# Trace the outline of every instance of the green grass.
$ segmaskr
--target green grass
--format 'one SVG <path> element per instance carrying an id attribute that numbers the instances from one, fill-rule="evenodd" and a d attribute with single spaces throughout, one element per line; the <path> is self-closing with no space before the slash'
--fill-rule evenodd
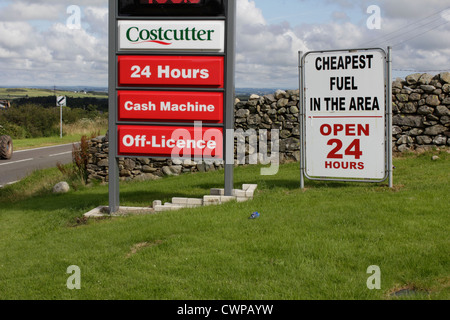
<path id="1" fill-rule="evenodd" d="M 17 139 L 13 139 L 14 149 L 16 151 L 36 148 L 64 144 L 74 143 L 79 142 L 81 138 L 81 134 L 75 134 L 71 135 L 63 135 L 62 139 L 58 136 L 46 137 L 37 138 Z"/>
<path id="2" fill-rule="evenodd" d="M 307 191 L 299 190 L 299 164 L 284 164 L 276 176 L 260 176 L 258 166 L 240 167 L 235 170 L 235 186 L 240 188 L 243 183 L 258 183 L 258 189 L 254 200 L 242 203 L 230 203 L 220 206 L 184 210 L 153 215 L 112 218 L 84 221 L 79 219 L 84 213 L 100 205 L 108 205 L 107 186 L 84 187 L 77 184 L 77 190 L 64 195 L 50 194 L 51 185 L 63 178 L 57 170 L 38 172 L 19 183 L 0 190 L 0 299 L 221 299 L 287 299 L 450 299 L 449 181 L 450 155 L 441 151 L 438 161 L 432 161 L 430 153 L 418 156 L 409 155 L 395 160 L 395 189 L 391 190 L 384 184 L 321 182 L 307 182 Z M 173 196 L 201 197 L 211 188 L 223 185 L 223 171 L 166 178 L 158 181 L 121 184 L 121 206 L 148 206 L 155 200 L 169 201 Z M 70 290 L 66 288 L 67 268 L 75 264 L 81 268 L 81 290 Z M 381 269 L 381 290 L 368 290 L 366 268 L 377 264 Z M 389 294 L 403 288 L 415 289 L 415 295 L 393 298 Z M 254 210 L 262 215 L 256 221 L 247 219 Z"/>
<path id="3" fill-rule="evenodd" d="M 38 97 L 55 96 L 53 95 L 60 96 L 65 96 L 71 98 L 107 98 L 107 93 L 86 93 L 86 94 L 78 92 L 57 90 L 55 91 L 51 89 L 44 89 L 22 88 L 0 88 L 0 99 L 9 99 Z"/>
<path id="4" fill-rule="evenodd" d="M 56 136 L 35 138 L 17 139 L 13 139 L 14 151 L 22 150 L 56 145 L 74 143 L 79 142 L 84 134 L 88 138 L 107 133 L 107 119 L 100 118 L 96 120 L 82 119 L 73 124 L 63 124 L 63 135 L 61 139 L 60 135 Z"/>

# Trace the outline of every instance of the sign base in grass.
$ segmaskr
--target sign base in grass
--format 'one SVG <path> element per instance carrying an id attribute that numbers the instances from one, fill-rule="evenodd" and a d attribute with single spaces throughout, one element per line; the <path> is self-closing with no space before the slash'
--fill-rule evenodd
<path id="1" fill-rule="evenodd" d="M 119 207 L 118 211 L 114 213 L 111 213 L 109 207 L 105 206 L 100 206 L 83 215 L 85 217 L 90 218 L 94 218 L 108 216 L 120 216 L 136 214 L 152 214 L 167 211 L 173 211 L 185 208 L 195 208 L 204 206 L 217 205 L 232 201 L 243 202 L 253 199 L 254 193 L 257 188 L 257 184 L 244 184 L 242 189 L 234 189 L 231 196 L 224 196 L 225 192 L 224 189 L 219 189 L 215 188 L 211 189 L 210 195 L 206 195 L 202 198 L 184 198 L 176 197 L 172 198 L 172 202 L 167 202 L 163 206 L 161 200 L 155 200 L 153 203 L 153 207 Z"/>

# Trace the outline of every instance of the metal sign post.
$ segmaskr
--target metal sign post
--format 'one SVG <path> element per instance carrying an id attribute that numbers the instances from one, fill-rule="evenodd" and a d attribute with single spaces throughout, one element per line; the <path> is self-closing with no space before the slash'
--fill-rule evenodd
<path id="1" fill-rule="evenodd" d="M 60 108 L 60 138 L 62 138 L 63 134 L 63 111 L 62 107 L 65 106 L 66 106 L 66 96 L 58 96 L 57 99 L 57 106 L 61 107 Z"/>
<path id="2" fill-rule="evenodd" d="M 299 110 L 300 130 L 301 143 L 300 152 L 300 188 L 303 189 L 305 188 L 304 173 L 304 134 L 303 136 L 304 128 L 304 110 L 303 105 L 304 91 L 302 90 L 303 86 L 303 63 L 302 65 L 303 52 L 299 51 L 298 55 L 299 77 L 299 99 L 300 103 L 299 107 L 300 111 Z"/>
<path id="3" fill-rule="evenodd" d="M 304 55 L 299 53 L 301 118 L 301 188 L 304 188 L 304 177 L 313 180 L 379 182 L 389 179 L 392 186 L 392 144 L 391 131 L 392 121 L 390 63 L 390 47 L 388 55 L 381 49 L 365 49 L 309 52 Z"/>
<path id="4" fill-rule="evenodd" d="M 235 28 L 236 0 L 192 0 L 178 1 L 170 0 L 148 1 L 110 0 L 109 5 L 109 188 L 109 209 L 111 213 L 118 212 L 120 201 L 118 158 L 126 157 L 168 158 L 173 157 L 196 160 L 201 159 L 225 160 L 230 152 L 234 154 L 234 139 L 227 139 L 226 132 L 234 129 L 234 94 Z M 225 161 L 225 191 L 227 195 L 232 195 L 234 162 L 230 164 Z"/>

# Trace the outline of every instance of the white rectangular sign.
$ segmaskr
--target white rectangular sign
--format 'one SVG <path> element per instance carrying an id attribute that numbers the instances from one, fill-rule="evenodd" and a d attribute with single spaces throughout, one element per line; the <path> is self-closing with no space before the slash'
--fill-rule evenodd
<path id="1" fill-rule="evenodd" d="M 359 179 L 382 180 L 386 178 L 386 57 L 384 50 L 374 50 L 321 52 L 312 52 L 305 55 L 304 60 L 305 152 L 305 172 L 308 177 L 317 178 Z"/>
<path id="2" fill-rule="evenodd" d="M 119 33 L 119 46 L 120 50 L 192 50 L 201 51 L 224 52 L 225 42 L 225 25 L 224 21 L 160 21 L 156 20 L 136 21 L 118 21 Z"/>

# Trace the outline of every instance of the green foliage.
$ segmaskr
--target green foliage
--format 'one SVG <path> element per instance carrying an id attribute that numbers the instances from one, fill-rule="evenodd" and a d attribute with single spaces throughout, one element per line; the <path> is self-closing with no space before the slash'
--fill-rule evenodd
<path id="1" fill-rule="evenodd" d="M 89 141 L 86 135 L 82 135 L 80 143 L 73 144 L 72 153 L 72 163 L 67 165 L 57 164 L 58 169 L 64 177 L 73 183 L 75 181 L 82 181 L 83 184 L 87 184 L 88 177 L 88 173 L 87 168 L 89 161 Z"/>
<path id="2" fill-rule="evenodd" d="M 0 123 L 11 124 L 22 127 L 26 132 L 26 137 L 41 137 L 50 136 L 57 133 L 57 129 L 55 126 L 58 122 L 59 119 L 58 114 L 55 109 L 47 109 L 34 105 L 29 104 L 14 108 L 10 108 L 1 114 Z"/>
<path id="3" fill-rule="evenodd" d="M 8 135 L 12 137 L 14 139 L 21 139 L 26 138 L 27 134 L 26 130 L 24 128 L 12 123 L 5 122 L 0 125 L 0 135 Z"/>
<path id="4" fill-rule="evenodd" d="M 47 108 L 34 104 L 23 104 L 25 105 L 15 106 L 0 112 L 0 124 L 5 132 L 14 139 L 49 137 L 60 134 L 60 108 Z M 99 113 L 93 105 L 89 105 L 85 111 L 84 109 L 63 107 L 63 124 L 71 124 L 75 123 L 81 119 L 94 119 L 99 116 Z"/>
<path id="5" fill-rule="evenodd" d="M 84 182 L 87 183 L 88 175 L 87 167 L 89 158 L 89 147 L 88 138 L 84 135 L 82 135 L 80 144 L 74 144 L 72 154 L 73 162 L 75 167 L 75 171 L 79 177 L 83 179 Z"/>
<path id="6" fill-rule="evenodd" d="M 372 184 L 307 181 L 305 191 L 299 189 L 299 163 L 282 165 L 277 176 L 260 176 L 260 165 L 235 168 L 235 187 L 239 188 L 245 183 L 257 183 L 258 187 L 254 200 L 241 203 L 231 202 L 224 205 L 190 209 L 151 215 L 83 220 L 82 215 L 95 207 L 108 204 L 108 186 L 83 187 L 62 195 L 51 194 L 51 186 L 62 178 L 57 169 L 34 173 L 32 177 L 0 190 L 0 298 L 6 300 L 30 299 L 119 300 L 315 300 L 449 299 L 449 237 L 448 190 L 450 153 L 440 152 L 438 161 L 431 161 L 432 154 L 417 156 L 409 155 L 395 160 L 394 189 L 390 189 L 384 184 Z M 223 170 L 192 175 L 188 174 L 154 181 L 121 183 L 121 206 L 148 206 L 154 200 L 170 201 L 171 197 L 200 197 L 223 183 Z M 65 284 L 69 276 L 66 271 L 71 264 L 81 268 L 81 290 L 68 290 Z M 366 283 L 370 275 L 366 270 L 372 264 L 381 268 L 381 290 L 368 290 Z M 416 294 L 394 297 L 390 294 L 402 288 L 413 288 Z M 247 219 L 254 210 L 260 212 L 260 218 L 252 220 Z M 9 202 L 15 195 L 21 201 Z M 44 184 L 49 191 L 42 192 Z"/>

